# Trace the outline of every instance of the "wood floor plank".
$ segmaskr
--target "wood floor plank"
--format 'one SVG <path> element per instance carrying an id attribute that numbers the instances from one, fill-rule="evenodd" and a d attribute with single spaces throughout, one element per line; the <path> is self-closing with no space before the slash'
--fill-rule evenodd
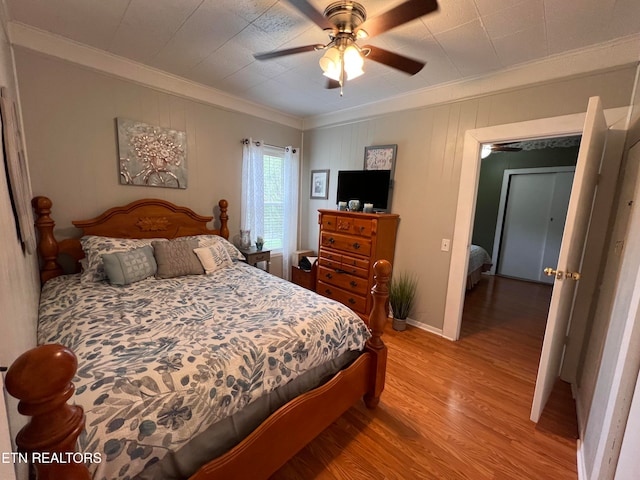
<path id="1" fill-rule="evenodd" d="M 361 403 L 353 407 L 270 478 L 274 480 L 292 479 L 343 480 L 366 479 L 433 479 L 508 480 L 577 479 L 575 408 L 567 384 L 558 383 L 538 425 L 531 423 L 529 417 L 551 289 L 547 286 L 498 277 L 483 279 L 477 287 L 466 295 L 461 340 L 453 342 L 413 327 L 401 332 L 386 328 L 384 339 L 389 349 L 387 383 L 378 408 L 370 411 Z"/>

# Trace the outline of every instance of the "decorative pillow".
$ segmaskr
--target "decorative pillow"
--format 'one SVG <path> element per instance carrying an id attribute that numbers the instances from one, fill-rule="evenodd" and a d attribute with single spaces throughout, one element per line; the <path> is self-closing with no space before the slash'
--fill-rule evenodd
<path id="1" fill-rule="evenodd" d="M 156 274 L 157 266 L 154 256 L 154 252 L 152 246 L 145 246 L 125 252 L 116 252 L 102 255 L 104 269 L 110 283 L 116 285 L 125 285 L 139 281 Z"/>
<path id="2" fill-rule="evenodd" d="M 156 278 L 170 278 L 187 275 L 205 274 L 203 267 L 194 251 L 198 246 L 198 242 L 195 240 L 176 239 L 164 242 L 153 242 L 154 251 L 157 267 Z"/>
<path id="3" fill-rule="evenodd" d="M 82 272 L 81 281 L 84 284 L 104 281 L 107 277 L 104 268 L 102 256 L 103 254 L 128 251 L 145 246 L 151 245 L 155 241 L 166 241 L 168 240 L 159 238 L 141 239 L 114 238 L 99 236 L 85 236 L 80 239 L 87 263 Z"/>
<path id="4" fill-rule="evenodd" d="M 233 265 L 233 262 L 226 249 L 222 243 L 216 243 L 210 246 L 197 248 L 194 251 L 205 270 L 206 274 L 210 274 L 222 268 L 225 268 Z"/>
<path id="5" fill-rule="evenodd" d="M 200 248 L 211 246 L 215 244 L 219 244 L 223 245 L 232 260 L 245 260 L 245 258 L 239 250 L 230 242 L 224 238 L 220 236 L 216 235 L 197 235 L 193 236 L 183 237 L 186 239 L 197 239 Z"/>

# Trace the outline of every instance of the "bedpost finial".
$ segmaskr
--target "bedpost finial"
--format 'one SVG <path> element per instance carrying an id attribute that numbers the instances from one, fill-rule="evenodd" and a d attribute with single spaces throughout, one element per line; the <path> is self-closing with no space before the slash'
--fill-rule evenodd
<path id="1" fill-rule="evenodd" d="M 82 407 L 67 404 L 67 400 L 72 396 L 75 388 L 71 382 L 77 370 L 77 359 L 74 353 L 66 347 L 56 344 L 50 344 L 33 348 L 19 356 L 13 363 L 7 372 L 5 384 L 9 393 L 20 400 L 18 408 L 20 413 L 31 417 L 28 423 L 17 434 L 16 443 L 21 450 L 28 453 L 39 452 L 74 453 L 77 439 L 86 424 Z M 35 462 L 38 478 L 49 479 L 57 478 L 89 480 L 90 476 L 84 464 L 75 461 L 66 463 L 47 462 Z"/>
<path id="2" fill-rule="evenodd" d="M 227 239 L 229 238 L 228 219 L 229 218 L 227 213 L 228 205 L 228 201 L 225 199 L 221 199 L 218 203 L 220 210 L 220 216 L 219 214 L 220 222 L 220 234 L 223 238 Z"/>
<path id="3" fill-rule="evenodd" d="M 381 339 L 389 311 L 389 292 L 388 285 L 392 270 L 391 262 L 382 259 L 375 262 L 374 267 L 374 285 L 371 291 L 373 299 L 373 305 L 369 319 L 369 324 L 372 335 L 370 342 L 374 348 L 382 348 L 384 345 Z"/>
<path id="4" fill-rule="evenodd" d="M 63 403 L 70 397 L 74 390 L 74 386 L 71 382 L 77 370 L 77 358 L 71 350 L 59 344 L 49 344 L 33 348 L 19 356 L 13 363 L 7 373 L 5 382 L 7 390 L 11 395 L 20 400 L 19 410 L 22 414 L 32 416 L 37 415 L 48 408 L 44 401 Z M 60 398 L 54 400 L 54 396 Z"/>
<path id="5" fill-rule="evenodd" d="M 42 196 L 37 196 L 32 199 L 32 206 L 39 214 L 47 209 L 49 214 L 52 206 L 52 201 L 48 197 Z"/>

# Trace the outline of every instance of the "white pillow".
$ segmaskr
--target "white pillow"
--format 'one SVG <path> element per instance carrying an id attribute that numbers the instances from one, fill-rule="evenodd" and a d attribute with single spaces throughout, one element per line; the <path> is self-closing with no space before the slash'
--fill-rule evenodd
<path id="1" fill-rule="evenodd" d="M 206 247 L 201 247 L 194 249 L 194 251 L 205 270 L 206 274 L 211 274 L 216 271 L 233 265 L 233 262 L 227 250 L 223 244 L 219 243 L 214 244 Z"/>
<path id="2" fill-rule="evenodd" d="M 220 236 L 216 235 L 196 235 L 192 236 L 185 237 L 185 238 L 198 240 L 198 247 L 208 247 L 215 244 L 222 244 L 225 248 L 227 252 L 232 260 L 240 260 L 244 261 L 245 259 L 244 255 L 230 242 L 224 238 Z"/>

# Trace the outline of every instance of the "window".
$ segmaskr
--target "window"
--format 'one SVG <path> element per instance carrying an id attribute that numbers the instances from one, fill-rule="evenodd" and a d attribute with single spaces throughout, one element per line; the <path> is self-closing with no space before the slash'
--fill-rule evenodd
<path id="1" fill-rule="evenodd" d="M 281 251 L 284 244 L 284 234 L 285 230 L 284 217 L 285 208 L 284 169 L 284 149 L 270 146 L 265 146 L 263 155 L 264 167 L 264 232 L 265 248 L 277 251 Z"/>
<path id="2" fill-rule="evenodd" d="M 290 147 L 285 148 L 266 146 L 260 141 L 254 141 L 249 138 L 243 141 L 242 189 L 241 214 L 241 229 L 251 231 L 252 242 L 258 236 L 262 236 L 268 249 L 282 254 L 283 278 L 288 279 L 292 255 L 297 247 L 299 174 L 300 152 L 298 148 Z"/>

